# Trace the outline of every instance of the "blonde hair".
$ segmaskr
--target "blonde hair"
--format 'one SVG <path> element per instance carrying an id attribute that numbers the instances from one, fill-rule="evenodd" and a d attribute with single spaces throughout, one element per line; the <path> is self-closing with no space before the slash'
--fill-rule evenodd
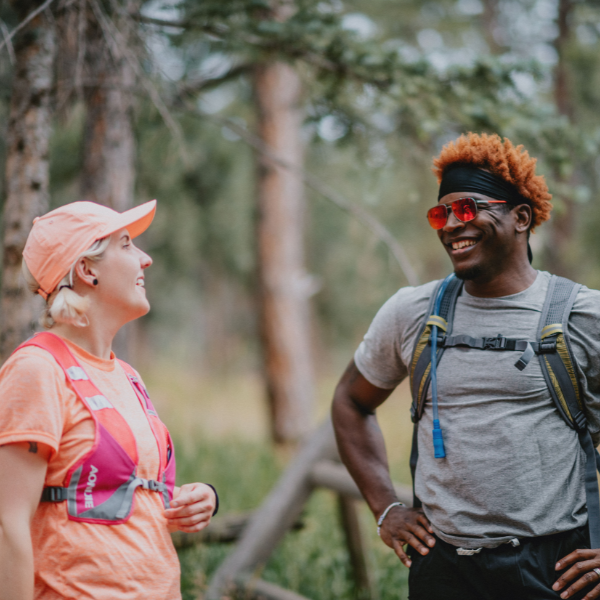
<path id="1" fill-rule="evenodd" d="M 79 295 L 72 289 L 74 282 L 76 265 L 83 257 L 96 262 L 101 260 L 110 242 L 110 236 L 96 241 L 84 252 L 77 257 L 66 276 L 61 280 L 52 293 L 48 296 L 44 310 L 40 318 L 40 324 L 48 330 L 57 323 L 64 323 L 82 327 L 89 325 L 86 313 L 89 307 L 89 299 Z M 38 293 L 40 286 L 23 259 L 22 264 L 22 273 L 31 292 Z"/>

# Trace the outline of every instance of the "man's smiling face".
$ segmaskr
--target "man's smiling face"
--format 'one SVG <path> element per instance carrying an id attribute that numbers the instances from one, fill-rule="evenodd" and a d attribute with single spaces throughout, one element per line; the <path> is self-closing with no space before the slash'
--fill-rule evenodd
<path id="1" fill-rule="evenodd" d="M 466 223 L 459 221 L 453 213 L 449 214 L 447 224 L 438 231 L 438 235 L 452 261 L 456 275 L 463 280 L 472 280 L 489 281 L 503 270 L 505 260 L 516 251 L 517 242 L 515 211 L 507 210 L 507 204 L 491 204 L 487 206 L 479 207 L 475 219 Z M 455 192 L 443 196 L 438 202 L 449 205 L 456 200 L 467 197 L 489 201 L 495 199 L 479 193 L 469 192 Z"/>

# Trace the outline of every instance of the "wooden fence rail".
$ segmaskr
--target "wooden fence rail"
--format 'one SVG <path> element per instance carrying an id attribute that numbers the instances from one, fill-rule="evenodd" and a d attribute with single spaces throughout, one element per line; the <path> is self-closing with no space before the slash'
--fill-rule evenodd
<path id="1" fill-rule="evenodd" d="M 234 551 L 223 562 L 210 581 L 204 600 L 220 600 L 232 597 L 272 600 L 309 600 L 295 593 L 258 579 L 256 575 L 286 534 L 297 522 L 304 506 L 314 490 L 318 488 L 330 489 L 337 494 L 341 520 L 348 549 L 358 597 L 364 600 L 375 600 L 376 596 L 368 566 L 368 560 L 355 502 L 362 497 L 355 483 L 340 461 L 336 446 L 331 421 L 327 420 L 304 444 L 260 507 L 250 516 Z M 399 499 L 407 505 L 412 505 L 412 490 L 410 486 L 394 485 Z"/>

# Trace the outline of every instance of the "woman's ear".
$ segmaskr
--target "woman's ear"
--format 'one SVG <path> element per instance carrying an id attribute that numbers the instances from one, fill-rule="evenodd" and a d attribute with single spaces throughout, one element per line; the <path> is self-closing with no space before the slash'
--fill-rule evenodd
<path id="1" fill-rule="evenodd" d="M 526 204 L 523 204 L 518 206 L 513 209 L 515 213 L 516 219 L 515 228 L 517 233 L 522 233 L 527 231 L 530 229 L 532 221 L 532 210 L 530 206 Z"/>
<path id="2" fill-rule="evenodd" d="M 85 285 L 94 288 L 97 285 L 93 282 L 97 280 L 97 274 L 94 265 L 89 260 L 82 258 L 76 263 L 74 272 L 76 279 L 80 281 Z"/>

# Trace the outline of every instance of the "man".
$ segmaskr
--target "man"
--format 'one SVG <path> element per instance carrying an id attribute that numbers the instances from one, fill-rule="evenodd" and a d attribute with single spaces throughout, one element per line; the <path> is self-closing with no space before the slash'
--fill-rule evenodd
<path id="1" fill-rule="evenodd" d="M 432 440 L 433 416 L 430 385 L 418 429 L 418 459 L 414 485 L 423 508 L 400 507 L 389 476 L 385 446 L 374 412 L 408 374 L 416 341 L 438 282 L 433 282 L 414 288 L 402 288 L 380 309 L 337 387 L 331 409 L 340 454 L 381 526 L 380 535 L 409 569 L 409 597 L 413 600 L 486 600 L 572 598 L 600 598 L 600 550 L 590 550 L 584 482 L 585 457 L 576 432 L 565 424 L 553 400 L 536 354 L 522 371 L 514 367 L 518 353 L 447 347 L 437 366 L 437 395 L 446 456 L 437 459 Z M 502 336 L 534 341 L 551 275 L 531 268 L 528 241 L 531 231 L 550 217 L 550 197 L 543 177 L 535 175 L 535 162 L 524 150 L 497 136 L 468 134 L 445 146 L 434 164 L 440 187 L 437 209 L 427 215 L 464 286 L 456 303 L 452 334 L 476 337 Z M 595 446 L 600 438 L 600 292 L 581 287 L 569 317 L 570 339 L 584 398 L 584 411 Z"/>

